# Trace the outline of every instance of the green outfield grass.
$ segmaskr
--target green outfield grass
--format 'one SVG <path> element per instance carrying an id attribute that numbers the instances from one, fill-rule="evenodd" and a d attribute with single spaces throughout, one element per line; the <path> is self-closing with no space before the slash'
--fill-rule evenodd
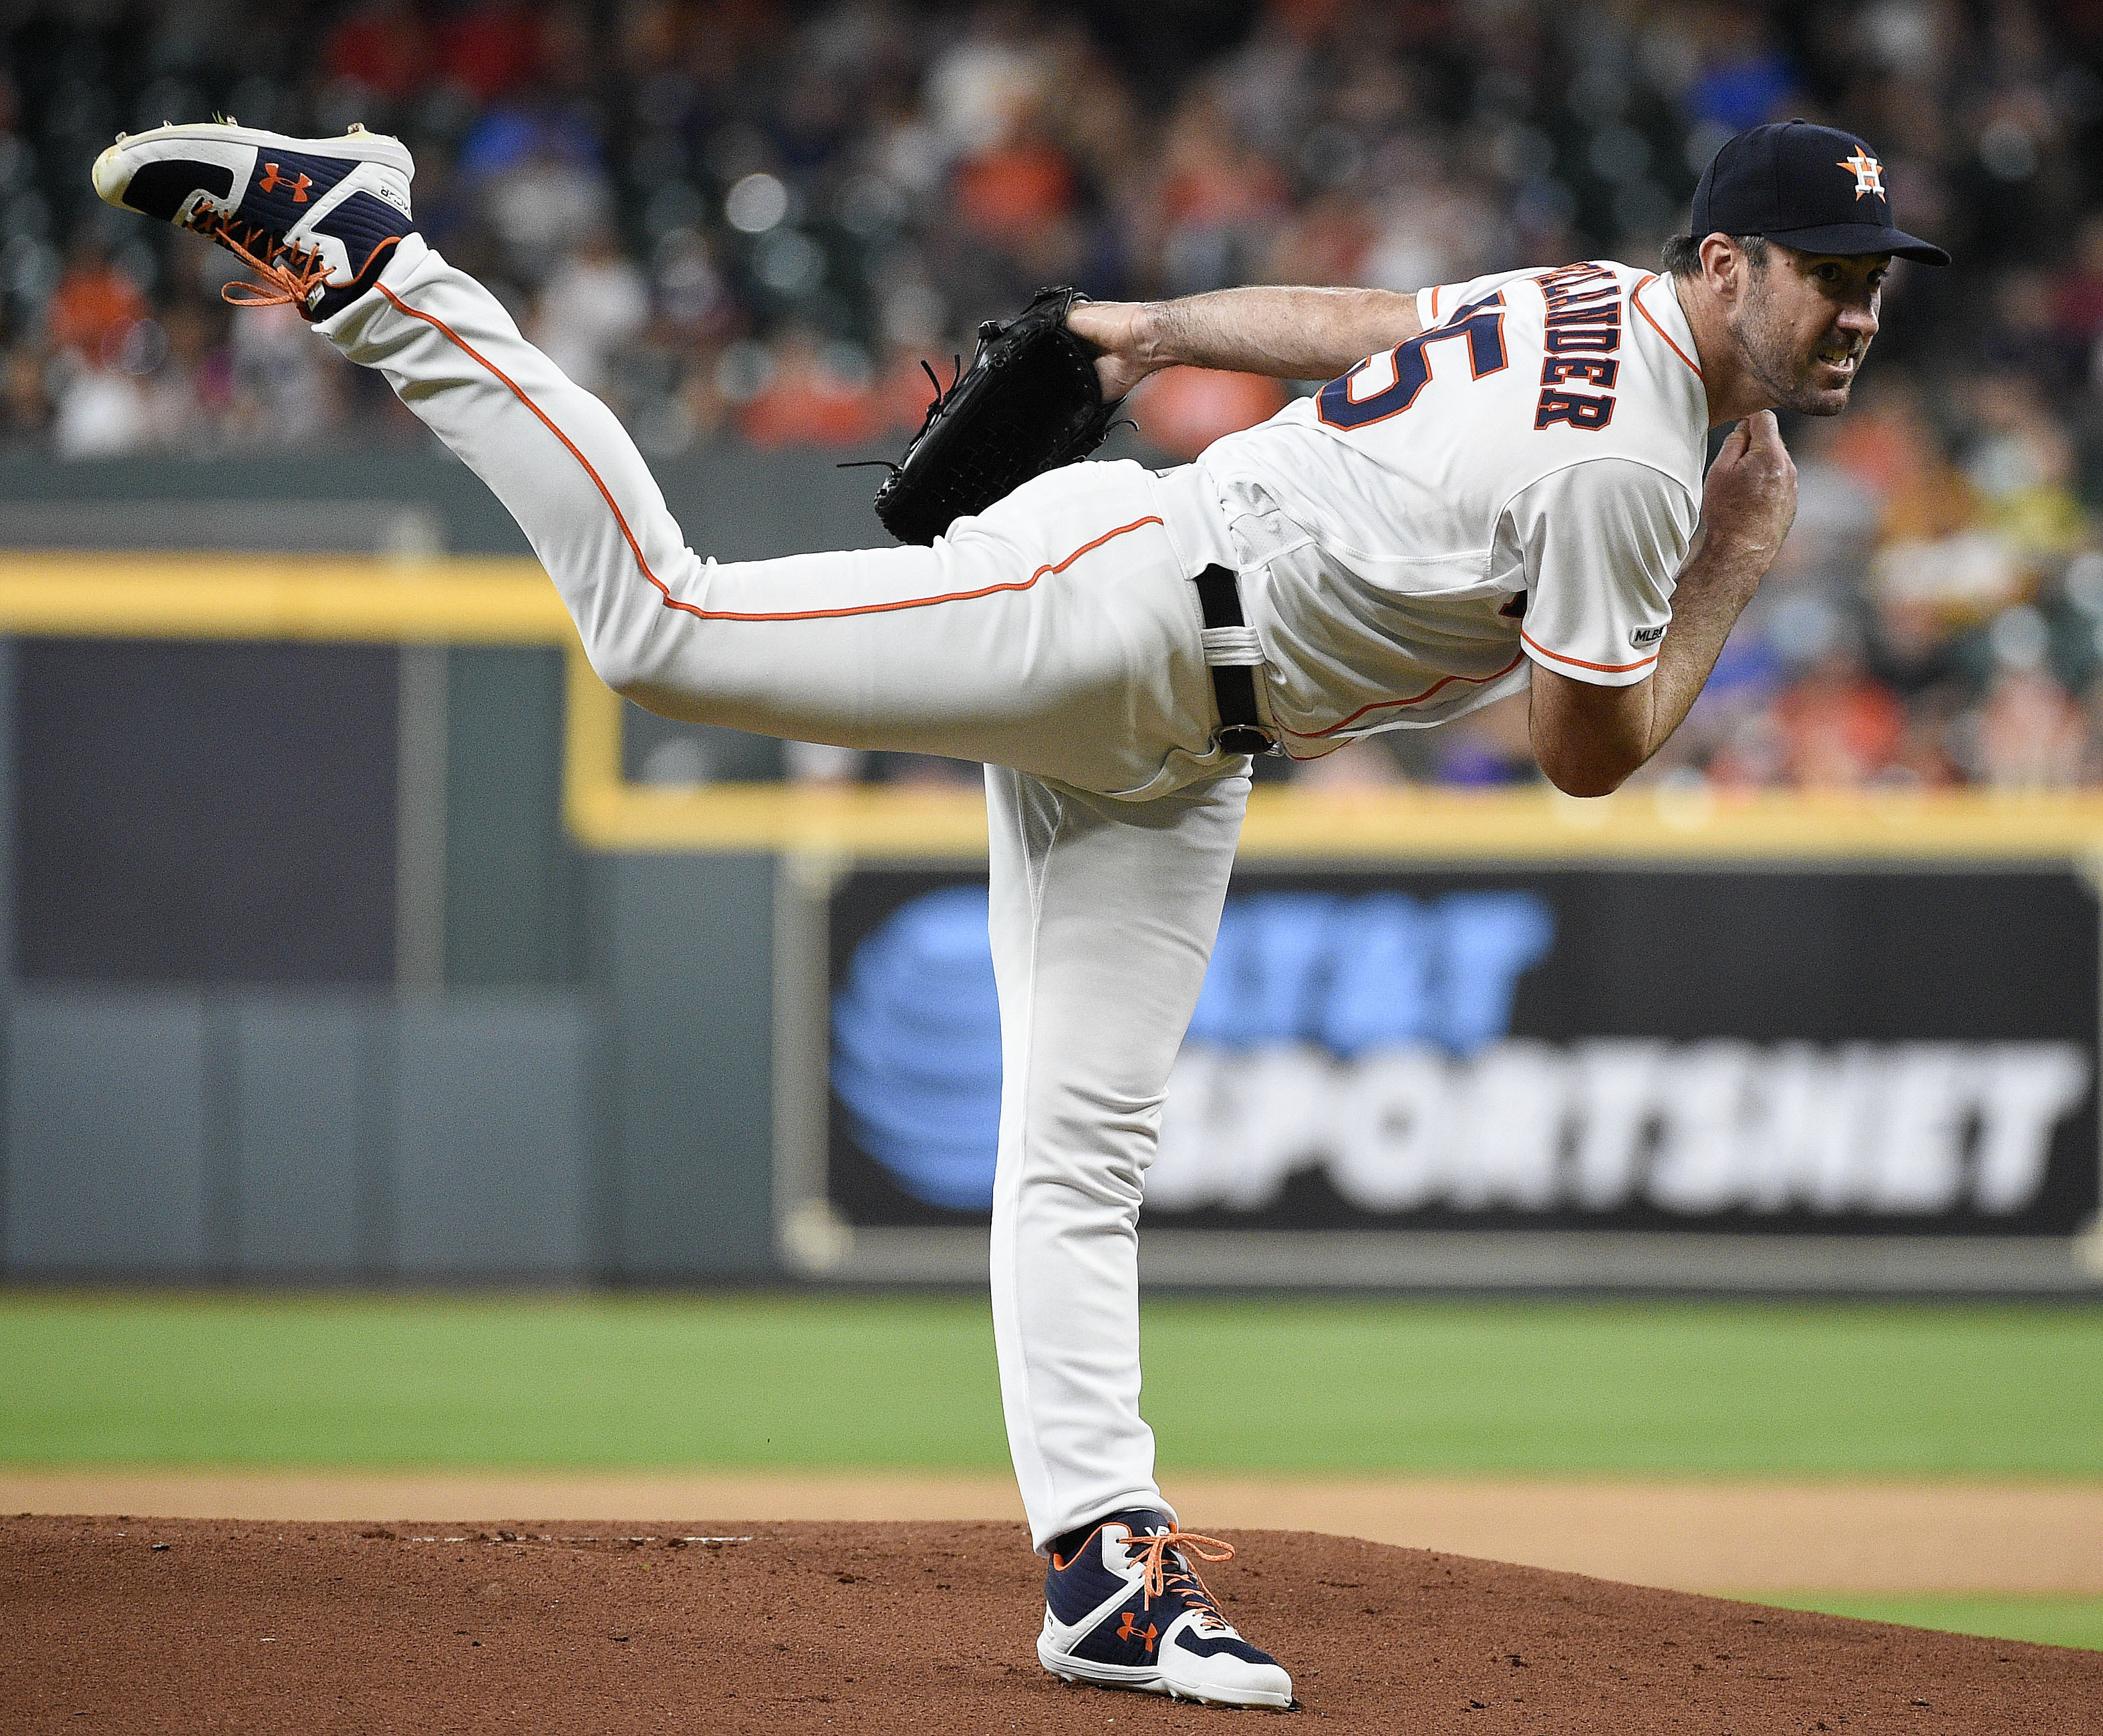
<path id="1" fill-rule="evenodd" d="M 728 1296 L 413 1298 L 0 1292 L 0 1459 L 19 1463 L 571 1467 L 725 1467 L 997 1468 L 1005 1466 L 989 1321 L 983 1303 L 955 1297 Z M 2103 1310 L 1983 1306 L 1175 1299 L 1146 1308 L 1147 1405 L 1170 1469 L 1803 1476 L 2103 1476 Z"/>
<path id="2" fill-rule="evenodd" d="M 1007 1464 L 985 1304 L 951 1296 L 393 1297 L 0 1291 L 0 1460 L 22 1464 L 382 1467 L 912 1467 L 994 1471 Z M 1205 1299 L 1151 1302 L 1145 1311 L 1149 1410 L 1172 1470 L 1733 1476 L 2103 1476 L 2103 1312 L 2091 1308 Z M 2103 1650 L 2103 1598 L 1833 1597 L 1794 1593 L 1771 1601 L 1868 1618 Z"/>
<path id="3" fill-rule="evenodd" d="M 2030 1643 L 2103 1650 L 2103 1599 L 2059 1596 L 1863 1596 L 1793 1594 L 1761 1600 L 1780 1606 L 1947 1632 L 2025 1641 Z"/>

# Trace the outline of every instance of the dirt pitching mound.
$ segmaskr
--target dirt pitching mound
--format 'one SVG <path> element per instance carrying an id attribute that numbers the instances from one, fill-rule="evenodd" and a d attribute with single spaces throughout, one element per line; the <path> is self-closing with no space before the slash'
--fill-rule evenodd
<path id="1" fill-rule="evenodd" d="M 301 1525 L 26 1516 L 0 1522 L 0 1726 L 8 1732 L 97 1730 L 347 1733 L 470 1731 L 787 1733 L 1209 1731 L 1266 1718 L 1059 1684 L 1034 1659 L 1041 1574 L 1017 1526 L 968 1524 Z M 1779 1610 L 1314 1534 L 1246 1531 L 1209 1583 L 1244 1632 L 1288 1663 L 1309 1721 L 1363 1732 L 1696 1732 L 1720 1736 L 1812 1732 L 2091 1736 L 2103 1727 L 2103 1654 L 1954 1636 Z"/>

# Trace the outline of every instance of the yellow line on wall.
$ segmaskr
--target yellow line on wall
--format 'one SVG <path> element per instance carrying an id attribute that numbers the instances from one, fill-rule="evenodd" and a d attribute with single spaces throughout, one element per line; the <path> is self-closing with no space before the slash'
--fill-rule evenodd
<path id="1" fill-rule="evenodd" d="M 976 791 L 746 784 L 664 788 L 629 784 L 621 771 L 622 703 L 591 673 L 566 611 L 538 564 L 528 559 L 454 557 L 411 562 L 353 557 L 0 553 L 0 633 L 36 636 L 562 646 L 568 658 L 564 815 L 586 846 L 611 850 L 814 852 L 847 857 L 978 860 L 987 848 L 983 797 Z M 2103 859 L 2103 793 L 1956 792 L 1798 793 L 1629 790 L 1602 801 L 1576 801 L 1540 787 L 1497 792 L 1414 788 L 1334 792 L 1268 786 L 1252 794 L 1241 854 L 1250 859 L 1378 862 L 2034 862 Z"/>
<path id="2" fill-rule="evenodd" d="M 0 629 L 20 635 L 345 642 L 558 644 L 575 637 L 566 611 L 538 564 L 528 559 L 452 557 L 411 562 L 340 557 L 193 557 L 69 554 L 0 556 Z"/>
<path id="3" fill-rule="evenodd" d="M 1496 792 L 1419 788 L 1354 793 L 1259 789 L 1252 794 L 1243 855 L 1536 861 L 1603 859 L 1847 861 L 1938 859 L 1973 862 L 2087 859 L 2103 849 L 2103 796 L 2077 793 L 2010 794 L 1995 792 L 1734 792 L 1638 786 L 1601 800 L 1576 800 L 1541 785 Z"/>
<path id="4" fill-rule="evenodd" d="M 1709 806 L 1639 789 L 1581 806 L 1539 788 L 1486 792 L 1415 788 L 1340 795 L 1266 788 L 1253 793 L 1239 855 L 1245 860 L 1400 863 L 1966 863 L 2088 862 L 2103 851 L 2103 800 L 2082 794 L 2009 798 L 1965 791 L 1923 797 L 1900 806 L 1866 797 L 1770 795 Z M 978 860 L 986 854 L 984 800 L 976 790 L 827 789 L 759 784 L 660 789 L 594 781 L 572 784 L 571 824 L 580 837 L 601 848 L 634 851 L 712 850 L 806 850 L 847 857 Z"/>

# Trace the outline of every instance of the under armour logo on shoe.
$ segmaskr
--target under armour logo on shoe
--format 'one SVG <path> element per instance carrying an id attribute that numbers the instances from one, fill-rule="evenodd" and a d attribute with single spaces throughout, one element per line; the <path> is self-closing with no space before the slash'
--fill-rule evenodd
<path id="1" fill-rule="evenodd" d="M 1129 1610 L 1121 1611 L 1121 1624 L 1117 1632 L 1117 1637 L 1127 1641 L 1136 1638 L 1142 1641 L 1145 1650 L 1149 1653 L 1153 1650 L 1158 1634 L 1158 1628 L 1151 1623 L 1142 1632 L 1136 1627 L 1134 1613 Z"/>
<path id="2" fill-rule="evenodd" d="M 265 178 L 258 183 L 258 190 L 265 193 L 273 192 L 282 187 L 291 188 L 293 203 L 307 203 L 307 190 L 312 184 L 310 178 L 303 173 L 298 174 L 296 179 L 288 180 L 281 174 L 279 164 L 267 162 L 264 166 L 265 171 Z"/>

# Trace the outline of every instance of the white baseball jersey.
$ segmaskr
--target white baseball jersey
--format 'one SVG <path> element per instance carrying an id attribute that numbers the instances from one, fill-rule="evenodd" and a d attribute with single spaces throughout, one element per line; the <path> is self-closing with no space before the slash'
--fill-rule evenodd
<path id="1" fill-rule="evenodd" d="M 1215 442 L 1198 462 L 1229 516 L 1243 567 L 1245 610 L 1264 642 L 1269 709 L 1295 757 L 1314 757 L 1359 735 L 1443 721 L 1525 686 L 1529 658 L 1569 677 L 1602 685 L 1629 685 L 1651 672 L 1670 619 L 1670 596 L 1697 524 L 1708 416 L 1692 336 L 1670 280 L 1610 262 L 1502 273 L 1419 292 L 1424 334 L 1367 361 L 1261 425 Z"/>

